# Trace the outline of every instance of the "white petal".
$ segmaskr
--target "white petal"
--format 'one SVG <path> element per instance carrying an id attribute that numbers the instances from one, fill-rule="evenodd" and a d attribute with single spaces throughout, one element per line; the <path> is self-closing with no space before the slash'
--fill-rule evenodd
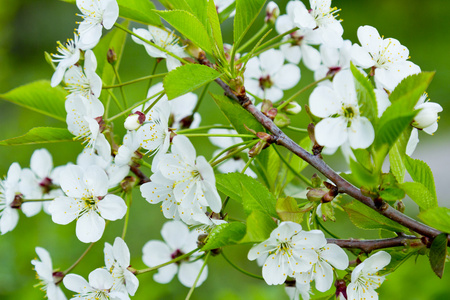
<path id="1" fill-rule="evenodd" d="M 157 282 L 163 284 L 169 283 L 178 271 L 178 267 L 176 264 L 172 264 L 158 269 L 158 273 L 154 274 L 153 279 Z"/>
<path id="2" fill-rule="evenodd" d="M 354 79 L 353 75 L 350 70 L 344 70 L 335 75 L 333 82 L 333 87 L 339 97 L 341 102 L 345 104 L 356 105 L 357 101 Z"/>
<path id="3" fill-rule="evenodd" d="M 0 219 L 0 231 L 2 235 L 14 229 L 18 223 L 19 215 L 16 209 L 11 209 L 5 208 L 3 211 L 2 217 Z"/>
<path id="4" fill-rule="evenodd" d="M 373 54 L 377 53 L 380 49 L 383 41 L 378 32 L 374 27 L 365 25 L 367 26 L 360 26 L 357 31 L 357 35 L 362 47 L 366 48 L 365 49 Z"/>
<path id="5" fill-rule="evenodd" d="M 294 87 L 298 84 L 299 81 L 301 76 L 299 67 L 293 64 L 287 64 L 282 66 L 280 70 L 274 75 L 272 79 L 275 85 L 281 89 L 283 90 L 290 89 Z"/>
<path id="6" fill-rule="evenodd" d="M 107 194 L 108 184 L 108 177 L 104 170 L 95 164 L 94 166 L 89 166 L 84 173 L 84 182 L 89 190 L 91 195 L 99 196 L 103 196 Z"/>
<path id="7" fill-rule="evenodd" d="M 85 197 L 88 193 L 87 188 L 83 180 L 83 170 L 80 166 L 70 165 L 65 168 L 64 173 L 60 178 L 61 188 L 69 197 L 80 198 Z"/>
<path id="8" fill-rule="evenodd" d="M 317 249 L 321 248 L 327 244 L 326 239 L 322 231 L 318 230 L 313 230 L 309 231 L 302 231 L 299 233 L 294 237 L 293 236 L 293 241 L 295 241 L 296 247 L 302 248 L 308 250 Z"/>
<path id="9" fill-rule="evenodd" d="M 58 224 L 64 225 L 68 224 L 74 220 L 78 216 L 79 208 L 78 202 L 74 199 L 70 197 L 58 197 L 52 201 L 48 209 L 52 216 L 52 221 Z"/>
<path id="10" fill-rule="evenodd" d="M 117 261 L 121 267 L 125 269 L 129 267 L 130 265 L 130 253 L 128 248 L 124 240 L 119 237 L 116 237 L 114 242 L 113 249 L 114 256 Z"/>
<path id="11" fill-rule="evenodd" d="M 300 61 L 302 57 L 302 52 L 300 47 L 298 46 L 288 44 L 284 44 L 280 46 L 280 49 L 283 53 L 287 61 L 291 63 L 296 65 L 299 64 Z"/>
<path id="12" fill-rule="evenodd" d="M 30 166 L 30 167 L 33 171 L 35 173 L 42 179 L 49 176 L 51 171 L 53 168 L 52 156 L 51 155 L 48 151 L 47 149 L 39 149 L 34 151 L 31 157 Z"/>
<path id="13" fill-rule="evenodd" d="M 316 288 L 318 291 L 325 292 L 329 290 L 330 289 L 333 282 L 334 277 L 333 276 L 333 270 L 331 266 L 328 263 L 319 261 L 316 265 L 316 270 L 315 268 L 316 273 L 315 276 Z"/>
<path id="14" fill-rule="evenodd" d="M 372 67 L 375 63 L 372 58 L 368 51 L 364 48 L 356 44 L 355 43 L 352 47 L 351 52 L 352 60 L 355 64 L 356 65 L 361 67 L 365 69 L 366 68 Z"/>
<path id="15" fill-rule="evenodd" d="M 177 249 L 170 249 L 164 242 L 157 240 L 152 240 L 147 242 L 144 246 L 142 251 L 143 253 L 143 261 L 147 266 L 152 267 L 162 264 L 171 260 L 172 251 Z"/>
<path id="16" fill-rule="evenodd" d="M 89 284 L 84 278 L 79 275 L 73 274 L 69 274 L 64 277 L 63 282 L 65 287 L 70 290 L 78 293 L 82 293 L 87 291 L 91 291 L 92 289 Z"/>
<path id="17" fill-rule="evenodd" d="M 21 207 L 22 211 L 27 217 L 31 217 L 35 215 L 41 211 L 43 204 L 42 202 L 25 202 L 27 203 L 23 203 Z"/>
<path id="18" fill-rule="evenodd" d="M 185 262 L 181 263 L 178 274 L 178 278 L 180 282 L 181 283 L 185 286 L 188 287 L 192 287 L 203 265 L 204 261 L 202 260 L 198 260 L 194 262 Z M 197 282 L 196 286 L 200 286 L 206 279 L 208 274 L 208 270 L 207 266 L 205 266 Z"/>
<path id="19" fill-rule="evenodd" d="M 338 246 L 334 244 L 327 244 L 323 249 L 321 252 L 320 257 L 327 262 L 332 265 L 337 269 L 342 270 L 346 269 L 348 267 L 349 261 L 348 257 L 344 250 Z"/>
<path id="20" fill-rule="evenodd" d="M 111 288 L 114 282 L 112 275 L 106 270 L 102 268 L 98 268 L 91 272 L 88 277 L 89 277 L 89 283 L 93 288 L 101 290 L 106 290 Z"/>
<path id="21" fill-rule="evenodd" d="M 114 253 L 113 252 L 113 248 L 109 243 L 105 243 L 104 251 L 105 261 L 105 265 L 107 269 L 110 269 L 114 263 L 115 261 Z"/>
<path id="22" fill-rule="evenodd" d="M 184 246 L 186 239 L 189 234 L 189 230 L 185 224 L 180 221 L 169 221 L 164 224 L 161 231 L 162 236 L 166 242 L 173 250 L 180 249 Z"/>
<path id="23" fill-rule="evenodd" d="M 301 50 L 303 57 L 303 62 L 307 68 L 313 71 L 317 69 L 320 66 L 321 60 L 320 52 L 315 48 L 309 45 L 305 44 L 301 45 Z"/>
<path id="24" fill-rule="evenodd" d="M 101 217 L 94 211 L 90 210 L 79 218 L 76 225 L 76 233 L 77 237 L 81 242 L 86 243 L 90 243 L 95 242 L 99 240 L 103 234 L 105 226 L 105 220 Z"/>
<path id="25" fill-rule="evenodd" d="M 348 136 L 347 131 L 347 121 L 342 117 L 338 117 L 336 118 L 328 118 L 324 119 L 318 123 L 315 127 L 315 138 L 319 144 L 328 147 L 338 147 L 342 145 L 346 141 Z"/>
<path id="26" fill-rule="evenodd" d="M 113 221 L 123 218 L 127 211 L 127 207 L 123 199 L 116 195 L 108 194 L 101 200 L 97 204 L 98 209 L 101 216 L 105 219 Z"/>
<path id="27" fill-rule="evenodd" d="M 276 255 L 272 253 L 267 259 L 263 267 L 262 271 L 262 275 L 267 284 L 271 285 L 275 285 L 284 283 L 288 274 L 291 275 L 291 272 L 286 260 L 283 259 L 281 254 Z"/>
<path id="28" fill-rule="evenodd" d="M 183 159 L 185 161 L 188 163 L 193 164 L 196 158 L 196 152 L 194 147 L 190 141 L 187 137 L 180 135 L 178 135 L 173 138 L 172 143 L 173 141 L 172 148 L 172 153 L 180 155 Z"/>
<path id="29" fill-rule="evenodd" d="M 116 0 L 106 0 L 104 6 L 103 21 L 102 23 L 106 30 L 107 29 L 110 30 L 116 21 L 119 15 L 119 7 Z"/>
<path id="30" fill-rule="evenodd" d="M 364 149 L 368 147 L 373 143 L 375 135 L 373 127 L 371 123 L 367 118 L 363 117 L 353 118 L 351 125 L 348 129 L 348 137 L 350 145 L 353 149 L 360 149 L 358 148 Z"/>
<path id="31" fill-rule="evenodd" d="M 323 118 L 336 114 L 341 108 L 342 104 L 340 100 L 332 88 L 325 86 L 317 86 L 311 94 L 309 99 L 309 103 L 310 107 L 312 113 L 317 116 Z"/>
<path id="32" fill-rule="evenodd" d="M 265 71 L 267 75 L 273 75 L 277 73 L 281 68 L 283 66 L 284 58 L 283 53 L 279 50 L 270 49 L 270 50 L 263 52 L 259 57 L 261 65 L 261 69 Z"/>
<path id="33" fill-rule="evenodd" d="M 411 156 L 415 150 L 418 143 L 419 143 L 418 130 L 419 129 L 413 128 L 409 139 L 406 148 L 406 154 L 409 156 Z"/>

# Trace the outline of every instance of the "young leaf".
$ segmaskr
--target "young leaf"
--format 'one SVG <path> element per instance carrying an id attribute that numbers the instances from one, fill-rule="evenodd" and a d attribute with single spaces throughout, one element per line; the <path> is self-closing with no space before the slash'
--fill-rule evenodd
<path id="1" fill-rule="evenodd" d="M 216 186 L 219 191 L 233 199 L 241 203 L 242 201 L 241 190 L 240 185 L 241 181 L 246 183 L 249 176 L 244 174 L 238 173 L 229 173 L 225 174 L 216 174 Z"/>
<path id="2" fill-rule="evenodd" d="M 202 49 L 207 53 L 212 54 L 212 48 L 207 31 L 204 25 L 192 14 L 186 11 L 180 10 L 173 10 L 171 11 L 157 11 L 156 13 L 158 14 L 177 30 L 196 45 Z"/>
<path id="3" fill-rule="evenodd" d="M 277 226 L 274 220 L 269 216 L 265 213 L 257 210 L 254 210 L 248 217 L 246 223 L 247 229 L 246 233 L 244 237 L 239 243 L 256 243 L 261 242 L 269 238 L 270 234 Z"/>
<path id="4" fill-rule="evenodd" d="M 404 181 L 404 179 L 406 168 L 404 162 L 405 157 L 406 153 L 406 148 L 411 132 L 412 128 L 410 127 L 404 130 L 389 152 L 390 170 L 400 184 Z"/>
<path id="5" fill-rule="evenodd" d="M 359 228 L 372 230 L 375 229 L 384 229 L 392 231 L 401 232 L 408 232 L 408 229 L 401 225 L 389 219 L 370 208 L 356 201 L 354 201 L 344 206 L 344 208 L 353 224 Z"/>
<path id="6" fill-rule="evenodd" d="M 239 47 L 241 41 L 253 23 L 264 6 L 266 0 L 254 0 L 250 1 L 246 0 L 236 0 L 236 13 L 234 21 L 234 37 L 235 47 Z"/>
<path id="7" fill-rule="evenodd" d="M 365 76 L 351 63 L 351 71 L 354 77 L 355 87 L 357 94 L 358 103 L 363 116 L 367 117 L 371 121 L 377 120 L 378 114 L 377 103 L 373 85 L 372 84 L 369 79 Z"/>
<path id="8" fill-rule="evenodd" d="M 437 200 L 433 196 L 427 188 L 422 183 L 418 182 L 405 182 L 399 185 L 417 205 L 423 210 L 427 210 L 438 206 Z"/>
<path id="9" fill-rule="evenodd" d="M 58 120 L 65 122 L 66 115 L 65 106 L 65 97 L 67 96 L 67 92 L 60 86 L 53 88 L 50 85 L 50 81 L 44 80 L 40 80 L 24 85 L 18 87 L 4 94 L 0 94 L 0 97 L 6 100 Z"/>
<path id="10" fill-rule="evenodd" d="M 176 98 L 189 92 L 193 91 L 202 86 L 218 78 L 221 74 L 215 70 L 206 66 L 197 64 L 191 64 L 187 65 L 183 65 L 168 73 L 165 77 L 163 81 L 164 88 L 169 100 Z"/>
<path id="11" fill-rule="evenodd" d="M 216 52 L 221 56 L 224 57 L 224 50 L 221 29 L 216 7 L 213 0 L 210 0 L 208 6 L 207 15 L 209 23 L 208 27 L 212 30 L 210 35 L 214 44 Z"/>
<path id="12" fill-rule="evenodd" d="M 193 11 L 190 4 L 188 4 L 187 0 L 171 0 L 169 1 L 172 7 L 172 9 L 175 9 L 187 11 L 191 13 L 193 13 Z M 191 1 L 188 2 L 196 2 L 191 0 Z M 203 1 L 199 1 L 197 2 L 201 2 Z"/>
<path id="13" fill-rule="evenodd" d="M 398 102 L 402 102 L 408 105 L 404 108 L 411 110 L 417 103 L 419 99 L 427 89 L 430 83 L 434 76 L 435 72 L 421 72 L 421 73 L 408 76 L 400 82 L 391 94 L 389 98 L 391 103 Z"/>
<path id="14" fill-rule="evenodd" d="M 208 5 L 208 0 L 186 0 L 186 1 L 189 5 L 192 11 L 191 11 L 194 16 L 196 16 L 199 21 L 206 27 L 204 28 L 208 28 Z M 215 1 L 211 0 L 209 2 L 213 2 Z"/>
<path id="15" fill-rule="evenodd" d="M 246 225 L 242 223 L 238 222 L 233 222 L 231 223 L 226 223 L 218 225 L 213 229 L 209 235 L 205 245 L 202 249 L 203 251 L 220 248 L 220 247 L 237 244 L 246 234 Z"/>
<path id="16" fill-rule="evenodd" d="M 252 211 L 257 210 L 262 211 L 275 218 L 278 218 L 278 216 L 275 208 L 276 204 L 276 200 L 272 193 L 263 185 L 259 182 L 252 178 L 253 180 L 248 182 L 249 184 L 241 182 L 242 196 L 242 203 L 245 211 L 248 216 Z"/>
<path id="17" fill-rule="evenodd" d="M 117 0 L 119 7 L 119 15 L 124 18 L 146 24 L 154 25 L 158 26 L 162 25 L 160 18 L 155 13 L 153 10 L 157 8 L 155 6 L 152 1 L 144 0 Z"/>
<path id="18" fill-rule="evenodd" d="M 291 167 L 299 173 L 305 169 L 308 165 L 308 163 L 296 155 L 292 154 L 291 152 L 289 163 Z M 307 136 L 301 140 L 299 144 L 302 148 L 311 153 L 312 149 L 312 144 L 311 139 Z M 286 183 L 288 183 L 292 181 L 292 179 L 296 176 L 290 170 L 287 175 Z"/>
<path id="19" fill-rule="evenodd" d="M 419 218 L 426 223 L 426 224 L 446 233 L 450 233 L 450 209 L 445 207 L 435 207 L 422 212 L 419 214 Z"/>
<path id="20" fill-rule="evenodd" d="M 219 13 L 219 17 L 220 23 L 223 23 L 226 19 L 230 18 L 229 17 L 236 8 L 236 2 L 234 2 L 227 7 L 221 12 Z"/>
<path id="21" fill-rule="evenodd" d="M 405 156 L 405 166 L 412 179 L 416 182 L 420 182 L 428 189 L 435 200 L 435 206 L 437 206 L 437 199 L 433 174 L 430 168 L 426 163 L 422 161 L 417 159 L 413 159 L 409 156 Z"/>
<path id="22" fill-rule="evenodd" d="M 297 202 L 294 198 L 290 197 L 285 197 L 287 198 L 279 198 L 277 201 L 276 206 L 276 210 L 278 215 L 282 221 L 291 221 L 297 223 L 301 223 L 303 220 L 303 214 L 304 214 L 298 206 Z"/>
<path id="23" fill-rule="evenodd" d="M 447 234 L 443 233 L 435 237 L 430 248 L 430 253 L 429 258 L 430 264 L 432 269 L 439 278 L 442 278 L 444 272 L 445 264 L 447 253 L 447 246 L 448 242 L 447 238 Z"/>
<path id="24" fill-rule="evenodd" d="M 371 189 L 373 189 L 377 187 L 379 183 L 380 179 L 378 174 L 374 174 L 367 169 L 366 168 L 366 167 L 357 162 L 352 159 L 350 159 L 350 167 L 355 184 L 359 187 L 365 187 Z"/>
<path id="25" fill-rule="evenodd" d="M 39 127 L 37 127 L 32 129 L 24 135 L 17 137 L 0 141 L 0 145 L 18 145 L 41 144 L 45 143 L 66 142 L 73 142 L 73 135 L 65 128 Z"/>

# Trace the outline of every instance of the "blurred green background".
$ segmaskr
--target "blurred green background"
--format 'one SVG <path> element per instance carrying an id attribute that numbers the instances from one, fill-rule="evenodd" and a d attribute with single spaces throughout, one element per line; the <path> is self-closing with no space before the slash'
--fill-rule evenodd
<path id="1" fill-rule="evenodd" d="M 448 184 L 447 172 L 450 160 L 447 154 L 450 144 L 448 131 L 450 124 L 448 117 L 450 88 L 450 19 L 448 15 L 450 0 L 387 0 L 369 1 L 335 0 L 332 4 L 342 9 L 340 15 L 343 20 L 344 37 L 357 43 L 356 30 L 360 25 L 373 25 L 386 37 L 395 37 L 410 50 L 411 60 L 426 70 L 436 70 L 436 75 L 428 91 L 432 101 L 440 103 L 445 110 L 441 115 L 440 127 L 435 136 L 420 135 L 421 142 L 413 156 L 427 161 L 434 172 L 440 205 L 450 207 L 448 193 L 445 189 Z M 55 0 L 0 0 L 0 93 L 38 79 L 51 79 L 52 71 L 45 61 L 44 51 L 55 52 L 57 40 L 63 41 L 70 38 L 78 20 L 76 6 Z M 53 224 L 49 216 L 41 213 L 35 217 L 27 218 L 21 213 L 18 226 L 11 232 L 0 237 L 0 299 L 40 299 L 44 294 L 32 285 L 38 284 L 30 261 L 36 257 L 34 247 L 39 246 L 46 248 L 52 255 L 54 267 L 64 270 L 74 262 L 87 246 L 79 242 L 75 235 L 75 222 L 65 226 Z M 270 287 L 260 280 L 249 278 L 231 268 L 221 256 L 210 258 L 208 280 L 196 290 L 191 299 L 287 299 L 281 286 Z M 420 257 L 416 262 L 410 260 L 399 268 L 378 291 L 382 299 L 448 299 L 450 294 L 449 273 L 439 280 L 431 270 L 426 257 Z M 126 241 L 130 247 L 133 267 L 138 268 L 145 267 L 141 260 L 141 247 L 150 239 L 161 239 L 160 232 L 164 219 L 157 206 L 152 206 L 142 199 L 138 191 L 134 196 Z M 1 100 L 0 105 L 0 140 L 21 135 L 36 126 L 64 127 L 65 124 Z M 135 44 L 128 38 L 120 71 L 123 82 L 151 73 L 154 60 L 147 55 L 143 47 Z M 139 276 L 140 286 L 134 299 L 184 299 L 188 291 L 175 278 L 168 286 L 154 283 L 151 273 Z M 115 237 L 121 234 L 123 221 L 111 222 L 101 239 L 74 272 L 85 277 L 95 268 L 103 266 L 103 245 L 105 241 L 112 243 Z M 29 159 L 34 150 L 42 147 L 25 146 L 7 147 L 1 146 L 0 151 L 0 175 L 5 175 L 11 163 L 17 161 L 23 167 L 29 167 Z M 82 148 L 79 143 L 44 145 L 52 153 L 55 167 L 75 160 Z M 361 232 L 348 222 L 346 215 L 338 215 L 338 223 L 327 225 L 343 237 L 377 237 L 376 232 Z M 254 273 L 261 272 L 256 264 L 245 259 L 249 246 L 236 246 L 224 250 L 238 265 Z M 225 122 L 224 118 L 211 99 L 207 98 L 200 108 L 203 125 Z M 145 96 L 146 82 L 125 89 L 129 99 L 140 100 Z M 196 139 L 197 153 L 209 158 L 215 149 L 206 139 Z M 308 84 L 312 77 L 308 70 L 302 67 L 302 78 L 298 87 Z M 226 42 L 231 42 L 232 23 L 228 21 L 224 26 Z M 293 123 L 304 127 L 308 120 L 303 112 Z M 341 159 L 338 154 L 330 163 L 342 172 Z M 417 209 L 413 203 L 409 203 L 411 207 L 407 212 L 412 216 L 417 215 Z M 230 209 L 232 213 L 239 213 L 239 206 L 232 202 Z M 276 1 L 284 14 L 286 1 Z M 303 95 L 298 101 L 303 105 L 307 102 L 307 95 Z M 165 66 L 160 66 L 159 71 L 164 72 Z M 262 23 L 261 17 L 254 28 Z M 116 122 L 116 128 L 121 128 L 121 124 Z M 293 135 L 297 140 L 302 135 Z M 144 27 L 138 24 L 132 24 L 136 27 Z"/>

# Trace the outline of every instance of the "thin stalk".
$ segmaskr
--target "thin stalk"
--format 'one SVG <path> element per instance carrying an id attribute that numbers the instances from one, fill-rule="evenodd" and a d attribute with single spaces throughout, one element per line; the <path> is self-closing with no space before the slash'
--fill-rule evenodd
<path id="1" fill-rule="evenodd" d="M 253 278 L 264 280 L 264 278 L 263 277 L 249 272 L 239 267 L 229 260 L 226 256 L 223 251 L 221 253 L 224 259 L 234 268 L 240 272 L 244 274 Z"/>
<path id="2" fill-rule="evenodd" d="M 298 128 L 290 126 L 287 126 L 286 128 L 297 132 L 301 132 L 306 133 L 308 132 L 307 129 L 302 128 Z"/>
<path id="3" fill-rule="evenodd" d="M 107 97 L 107 98 L 105 106 L 105 110 L 104 119 L 107 120 L 109 115 L 109 111 L 111 100 L 110 98 L 112 97 Z"/>
<path id="4" fill-rule="evenodd" d="M 146 268 L 148 269 L 137 270 L 133 273 L 136 275 L 139 275 L 145 273 L 153 271 L 176 262 L 184 259 L 190 256 L 196 252 L 200 250 L 200 248 L 196 248 L 198 249 L 195 249 L 190 252 L 175 258 L 174 259 L 162 264 L 158 265 L 154 267 Z"/>
<path id="5" fill-rule="evenodd" d="M 230 197 L 228 196 L 227 196 L 224 201 L 222 207 L 220 214 L 222 215 L 224 211 L 224 210 L 226 207 L 229 201 Z"/>
<path id="6" fill-rule="evenodd" d="M 238 143 L 224 149 L 211 159 L 209 162 L 210 163 L 214 161 L 224 154 L 225 153 L 237 147 L 242 145 L 246 145 L 253 141 L 243 141 L 245 142 Z"/>
<path id="7" fill-rule="evenodd" d="M 121 87 L 132 84 L 136 83 L 149 79 L 151 79 L 165 76 L 168 73 L 162 73 L 160 74 L 154 74 L 146 76 L 136 79 L 126 82 L 108 86 L 103 86 L 102 89 L 110 89 L 114 88 Z"/>
<path id="8" fill-rule="evenodd" d="M 255 136 L 256 135 L 246 134 L 219 134 L 201 133 L 188 133 L 186 134 L 178 132 L 176 133 L 183 135 L 187 137 L 237 137 L 250 138 L 254 138 Z"/>
<path id="9" fill-rule="evenodd" d="M 165 91 L 161 91 L 152 96 L 145 99 L 135 104 L 129 108 L 114 116 L 104 121 L 108 123 L 116 119 L 121 116 L 130 112 L 135 108 L 141 105 L 158 96 L 164 92 Z"/>
<path id="10" fill-rule="evenodd" d="M 143 113 L 146 114 L 154 107 L 165 94 L 164 90 L 163 92 L 156 100 L 152 102 L 148 108 L 146 109 L 145 110 Z"/>
<path id="11" fill-rule="evenodd" d="M 336 239 L 342 239 L 327 229 L 320 221 L 319 217 L 316 214 L 316 220 L 318 224 L 323 230 L 324 231 L 330 235 L 332 237 Z"/>
<path id="12" fill-rule="evenodd" d="M 243 169 L 242 168 L 241 174 L 244 174 L 247 169 L 253 161 L 255 157 L 251 157 L 247 162 Z"/>
<path id="13" fill-rule="evenodd" d="M 211 163 L 211 166 L 214 167 L 227 159 L 234 156 L 235 155 L 240 152 L 255 145 L 259 142 L 259 140 L 255 140 L 249 144 L 239 148 L 227 154 L 227 155 L 220 159 Z"/>
<path id="14" fill-rule="evenodd" d="M 258 55 L 271 49 L 274 48 L 278 47 L 282 45 L 290 43 L 290 41 L 283 41 L 271 45 L 267 47 L 260 50 L 256 51 L 252 54 L 252 57 L 258 56 Z"/>
<path id="15" fill-rule="evenodd" d="M 82 260 L 91 249 L 95 243 L 96 242 L 92 243 L 91 243 L 88 247 L 83 253 L 77 260 L 74 264 L 73 264 L 67 269 L 62 273 L 65 275 L 66 275 L 76 267 L 78 263 Z"/>
<path id="16" fill-rule="evenodd" d="M 248 40 L 247 41 L 244 45 L 241 46 L 237 49 L 237 53 L 241 53 L 244 50 L 251 44 L 256 40 L 262 35 L 264 34 L 264 33 L 269 27 L 267 23 L 264 23 L 263 27 L 254 35 Z"/>
<path id="17" fill-rule="evenodd" d="M 126 107 L 128 106 L 127 101 L 123 88 L 123 86 L 120 86 L 120 90 L 124 104 L 125 108 Z M 117 69 L 113 63 L 112 65 L 111 65 L 113 69 L 118 82 L 120 84 L 122 83 Z"/>
<path id="18" fill-rule="evenodd" d="M 211 253 L 212 252 L 208 252 L 206 256 L 203 264 L 194 282 L 194 283 L 189 291 L 187 296 L 186 296 L 185 300 L 189 300 L 191 296 L 192 295 L 194 290 L 201 275 L 207 263 L 209 257 Z"/>
<path id="19" fill-rule="evenodd" d="M 154 76 L 155 73 L 160 60 L 157 58 L 155 61 L 155 63 L 152 70 L 151 76 Z M 146 92 L 147 95 L 148 90 L 151 88 L 153 80 L 154 77 L 150 77 L 149 80 Z M 167 74 L 166 72 L 165 74 Z"/>
<path id="20" fill-rule="evenodd" d="M 50 199 L 21 199 L 20 201 L 21 203 L 32 202 L 42 202 L 55 200 L 52 198 Z"/>
<path id="21" fill-rule="evenodd" d="M 126 197 L 127 212 L 126 213 L 123 230 L 122 235 L 122 241 L 123 239 L 124 241 L 127 230 L 129 218 L 129 215 L 132 201 L 132 197 L 131 193 L 127 193 L 125 197 Z"/>
<path id="22" fill-rule="evenodd" d="M 313 82 L 304 87 L 293 95 L 288 99 L 282 103 L 282 104 L 277 107 L 278 111 L 279 111 L 289 104 L 291 101 L 304 92 L 310 88 L 321 82 L 332 78 L 333 76 L 330 75 L 323 78 Z"/>
<path id="23" fill-rule="evenodd" d="M 124 109 L 117 98 L 109 88 L 108 90 L 107 90 L 110 95 L 113 99 L 117 106 L 118 106 L 119 110 L 123 111 Z"/>
<path id="24" fill-rule="evenodd" d="M 152 168 L 152 165 L 145 161 L 146 160 L 141 159 L 139 162 L 139 164 L 146 167 L 150 169 Z"/>
<path id="25" fill-rule="evenodd" d="M 181 134 L 193 132 L 204 130 L 213 129 L 233 129 L 233 127 L 226 125 L 208 125 L 210 126 L 205 126 L 189 129 L 178 130 L 177 133 L 177 134 Z"/>
<path id="26" fill-rule="evenodd" d="M 196 105 L 193 110 L 191 115 L 194 115 L 198 110 L 203 99 L 206 94 L 207 91 L 210 84 L 210 82 L 207 84 L 206 84 L 201 93 L 196 104 Z"/>
<path id="27" fill-rule="evenodd" d="M 178 60 L 184 64 L 189 64 L 191 63 L 181 58 L 169 51 L 164 48 L 159 46 L 152 42 L 147 40 L 140 36 L 136 34 L 127 28 L 121 25 L 122 24 L 115 23 L 114 26 L 134 36 L 148 44 L 165 53 L 169 55 Z"/>
<path id="28" fill-rule="evenodd" d="M 310 180 L 306 177 L 300 173 L 295 170 L 289 163 L 281 154 L 278 150 L 274 144 L 273 147 L 278 155 L 282 161 L 288 168 L 292 173 L 304 182 L 309 186 L 312 186 L 312 184 Z"/>

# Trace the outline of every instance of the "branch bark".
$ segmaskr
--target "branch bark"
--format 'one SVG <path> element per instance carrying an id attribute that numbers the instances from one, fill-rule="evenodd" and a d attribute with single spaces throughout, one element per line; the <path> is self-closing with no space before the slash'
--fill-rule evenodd
<path id="1" fill-rule="evenodd" d="M 361 202 L 376 211 L 390 219 L 422 235 L 433 239 L 442 232 L 419 222 L 411 218 L 396 210 L 383 200 L 377 207 L 371 198 L 362 194 L 361 190 L 351 184 L 341 177 L 322 160 L 320 156 L 311 154 L 301 147 L 291 139 L 266 116 L 254 106 L 244 91 L 240 93 L 236 93 L 224 82 L 219 78 L 215 80 L 224 91 L 225 95 L 234 100 L 239 102 L 243 108 L 250 112 L 256 119 L 260 123 L 272 134 L 277 144 L 283 146 L 307 162 L 335 184 L 338 188 L 339 193 L 345 193 Z M 201 64 L 214 68 L 210 61 L 205 56 L 201 56 L 198 60 Z M 450 243 L 450 235 L 448 239 Z"/>
<path id="2" fill-rule="evenodd" d="M 336 239 L 328 238 L 327 241 L 328 243 L 332 243 L 344 248 L 360 249 L 365 252 L 368 253 L 375 250 L 393 247 L 404 247 L 408 246 L 410 240 L 418 240 L 419 244 L 423 245 L 420 240 L 420 239 L 415 236 L 398 236 L 398 237 L 386 239 L 368 240 L 346 239 L 348 240 L 340 239 Z"/>

